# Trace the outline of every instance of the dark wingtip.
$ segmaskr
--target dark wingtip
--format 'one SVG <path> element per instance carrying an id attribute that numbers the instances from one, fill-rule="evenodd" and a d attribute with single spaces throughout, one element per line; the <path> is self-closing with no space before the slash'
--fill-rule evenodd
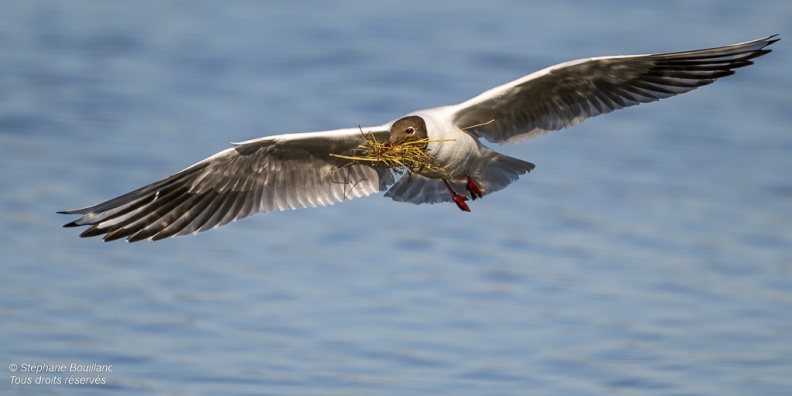
<path id="1" fill-rule="evenodd" d="M 85 209 L 81 209 L 65 210 L 55 212 L 58 214 L 73 215 L 83 215 L 87 213 L 86 209 L 84 208 Z"/>
<path id="2" fill-rule="evenodd" d="M 95 237 L 100 236 L 106 233 L 106 231 L 101 229 L 99 229 L 95 226 L 92 226 L 92 227 L 82 232 L 79 236 L 82 238 Z"/>
<path id="3" fill-rule="evenodd" d="M 111 231 L 105 230 L 97 233 L 96 237 L 97 236 L 104 234 L 104 237 L 101 239 L 105 242 L 109 242 L 124 238 L 127 234 L 123 228 L 117 228 L 119 229 L 109 230 Z"/>
<path id="4" fill-rule="evenodd" d="M 526 172 L 529 173 L 533 170 L 535 169 L 536 165 L 532 163 L 528 162 L 529 165 L 530 163 L 530 166 L 526 168 Z"/>
<path id="5" fill-rule="evenodd" d="M 777 37 L 780 35 L 778 34 L 774 34 L 765 38 L 766 42 L 764 46 L 761 48 L 764 48 L 777 42 L 781 40 L 781 37 Z M 773 50 L 768 49 L 767 52 L 771 52 Z"/>
<path id="6" fill-rule="evenodd" d="M 62 226 L 65 228 L 69 228 L 81 226 L 75 222 L 77 221 L 73 221 L 73 222 L 68 223 Z"/>

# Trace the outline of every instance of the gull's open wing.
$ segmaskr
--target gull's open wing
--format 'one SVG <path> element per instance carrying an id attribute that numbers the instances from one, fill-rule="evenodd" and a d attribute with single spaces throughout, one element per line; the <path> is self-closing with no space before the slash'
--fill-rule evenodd
<path id="1" fill-rule="evenodd" d="M 452 108 L 454 124 L 478 136 L 497 143 L 511 143 L 529 139 L 556 130 L 572 126 L 588 118 L 623 108 L 654 101 L 690 91 L 713 82 L 718 78 L 734 74 L 734 69 L 753 64 L 752 60 L 772 51 L 764 48 L 779 40 L 774 35 L 743 43 L 709 49 L 664 54 L 600 57 L 566 62 L 541 70 L 509 83 L 496 87 Z"/>
<path id="2" fill-rule="evenodd" d="M 108 201 L 86 208 L 61 212 L 67 214 L 81 214 L 81 218 L 64 226 L 91 226 L 80 235 L 86 237 L 106 234 L 103 240 L 108 241 L 124 238 L 131 242 L 147 239 L 154 240 L 204 231 L 259 212 L 330 205 L 343 200 L 365 196 L 381 191 L 394 182 L 394 176 L 387 168 L 343 160 L 329 154 L 351 155 L 357 146 L 364 143 L 363 133 L 371 133 L 379 140 L 386 141 L 390 133 L 385 125 L 379 127 L 281 135 L 261 138 L 237 144 L 169 177 Z"/>

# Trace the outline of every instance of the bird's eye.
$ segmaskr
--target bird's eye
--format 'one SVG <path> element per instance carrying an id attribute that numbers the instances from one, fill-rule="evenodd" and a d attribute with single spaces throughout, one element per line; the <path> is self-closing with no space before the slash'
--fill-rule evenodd
<path id="1" fill-rule="evenodd" d="M 415 128 L 413 127 L 407 127 L 405 131 L 406 134 L 411 135 L 415 132 Z"/>

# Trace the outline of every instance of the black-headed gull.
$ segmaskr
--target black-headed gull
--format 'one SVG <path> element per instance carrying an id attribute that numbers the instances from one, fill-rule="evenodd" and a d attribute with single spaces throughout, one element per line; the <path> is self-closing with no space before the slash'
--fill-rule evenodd
<path id="1" fill-rule="evenodd" d="M 574 125 L 590 117 L 684 93 L 734 73 L 734 69 L 750 65 L 753 59 L 771 52 L 766 47 L 780 39 L 775 35 L 748 42 L 704 50 L 648 55 L 597 57 L 558 64 L 489 90 L 461 104 L 417 111 L 380 126 L 271 136 L 242 142 L 162 180 L 97 205 L 59 213 L 84 215 L 65 227 L 90 226 L 80 237 L 104 235 L 105 241 L 127 238 L 128 242 L 198 233 L 259 212 L 325 205 L 386 190 L 385 196 L 397 201 L 419 204 L 454 201 L 461 210 L 469 211 L 465 190 L 473 200 L 504 188 L 534 168 L 534 164 L 495 152 L 481 144 L 480 138 L 496 143 L 514 143 Z M 418 169 L 397 179 L 393 170 L 376 163 L 352 162 L 337 155 L 352 155 L 365 140 L 366 134 L 387 145 L 419 138 L 429 139 L 425 149 L 438 167 Z"/>

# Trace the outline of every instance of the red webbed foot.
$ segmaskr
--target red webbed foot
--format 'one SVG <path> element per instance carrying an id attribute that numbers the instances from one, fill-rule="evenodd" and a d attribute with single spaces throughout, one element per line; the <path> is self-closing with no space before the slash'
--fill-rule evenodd
<path id="1" fill-rule="evenodd" d="M 475 200 L 478 198 L 482 198 L 483 194 L 481 190 L 474 182 L 472 178 L 468 174 L 466 188 L 467 190 L 470 194 L 473 200 Z"/>
<path id="2" fill-rule="evenodd" d="M 451 195 L 453 200 L 459 208 L 459 209 L 463 211 L 470 212 L 469 206 L 464 202 L 468 200 L 468 196 L 461 195 L 455 192 L 446 179 L 443 180 Z"/>
<path id="3" fill-rule="evenodd" d="M 453 200 L 459 208 L 459 209 L 463 211 L 470 212 L 470 210 L 468 206 L 465 202 L 469 198 L 463 195 L 456 194 L 452 196 Z"/>

